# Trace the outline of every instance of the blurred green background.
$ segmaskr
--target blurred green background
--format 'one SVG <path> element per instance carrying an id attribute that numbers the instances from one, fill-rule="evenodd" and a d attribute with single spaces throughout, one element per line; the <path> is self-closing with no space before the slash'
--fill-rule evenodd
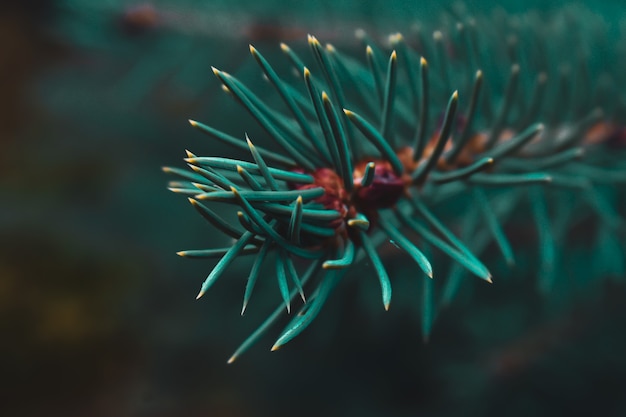
<path id="1" fill-rule="evenodd" d="M 335 294 L 315 324 L 285 349 L 270 354 L 273 333 L 231 367 L 225 361 L 278 299 L 271 281 L 256 290 L 277 297 L 257 300 L 243 319 L 239 314 L 247 264 L 236 266 L 199 303 L 193 300 L 212 263 L 177 258 L 176 250 L 224 244 L 180 196 L 168 193 L 161 165 L 181 165 L 186 147 L 200 154 L 237 154 L 205 139 L 186 124 L 189 117 L 235 132 L 243 124 L 232 100 L 226 100 L 210 70 L 211 65 L 250 79 L 259 74 L 246 46 L 251 42 L 264 52 L 277 54 L 280 40 L 301 45 L 308 32 L 339 47 L 355 47 L 354 30 L 361 27 L 375 34 L 407 29 L 415 19 L 437 19 L 447 5 L 438 1 L 318 1 L 289 6 L 279 1 L 95 1 L 13 0 L 0 5 L 0 210 L 1 414 L 7 416 L 271 416 L 369 415 L 482 416 L 626 415 L 626 290 L 620 281 L 599 281 L 592 291 L 581 291 L 566 303 L 541 298 L 524 270 L 511 273 L 502 285 L 480 286 L 439 317 L 428 345 L 422 343 L 413 303 L 420 289 L 410 278 L 394 281 L 394 307 L 387 314 L 374 302 L 377 282 L 348 280 Z M 467 1 L 469 10 L 488 13 L 496 6 L 515 13 L 531 8 L 558 10 L 566 1 Z M 624 18 L 623 1 L 585 4 L 616 29 Z M 572 251 L 581 274 L 591 270 L 593 251 Z M 411 273 L 399 258 L 392 268 L 400 278 Z"/>

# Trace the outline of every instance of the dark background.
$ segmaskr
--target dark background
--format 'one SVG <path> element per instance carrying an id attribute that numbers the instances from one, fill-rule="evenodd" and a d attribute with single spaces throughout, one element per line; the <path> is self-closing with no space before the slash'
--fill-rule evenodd
<path id="1" fill-rule="evenodd" d="M 357 283 L 358 271 L 338 289 L 314 325 L 280 352 L 268 352 L 278 329 L 233 365 L 225 365 L 233 349 L 252 331 L 277 298 L 259 296 L 245 317 L 238 316 L 248 263 L 238 264 L 199 302 L 193 300 L 212 263 L 177 258 L 176 250 L 224 244 L 180 196 L 168 193 L 161 165 L 181 165 L 186 147 L 201 154 L 235 154 L 211 143 L 186 124 L 189 117 L 229 130 L 241 123 L 235 106 L 224 97 L 209 68 L 211 64 L 245 78 L 257 70 L 248 53 L 247 43 L 277 56 L 280 40 L 300 45 L 309 31 L 340 47 L 354 47 L 353 30 L 360 26 L 376 34 L 409 27 L 413 18 L 438 18 L 443 2 L 327 1 L 287 8 L 282 2 L 153 2 L 3 1 L 0 7 L 0 363 L 0 414 L 8 416 L 144 416 L 493 415 L 626 415 L 626 306 L 626 291 L 620 277 L 606 279 L 590 269 L 594 251 L 571 252 L 571 260 L 583 275 L 588 268 L 592 283 L 569 294 L 538 295 L 527 269 L 508 274 L 502 285 L 472 287 L 459 302 L 439 315 L 429 344 L 423 344 L 413 300 L 421 289 L 410 278 L 394 283 L 394 307 L 387 314 L 379 307 L 375 278 Z M 615 32 L 624 17 L 619 0 L 592 11 L 604 15 Z M 544 4 L 540 1 L 509 2 L 502 7 L 514 13 Z M 467 2 L 471 10 L 490 11 L 500 1 Z M 399 258 L 392 268 L 400 278 L 411 273 Z M 259 286 L 256 293 L 276 296 L 273 282 Z M 553 2 L 543 9 L 557 9 L 567 2 Z M 168 22 L 150 20 L 153 10 Z"/>

